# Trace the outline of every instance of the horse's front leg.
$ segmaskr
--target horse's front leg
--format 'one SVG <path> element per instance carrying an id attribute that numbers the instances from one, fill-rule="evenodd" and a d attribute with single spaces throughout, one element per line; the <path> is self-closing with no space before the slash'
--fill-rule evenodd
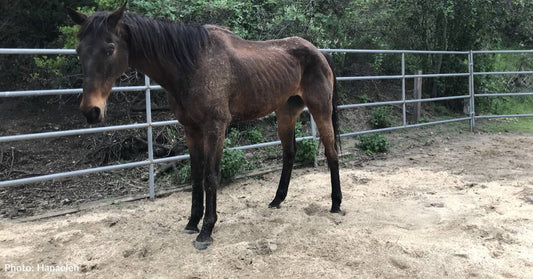
<path id="1" fill-rule="evenodd" d="M 184 230 L 185 233 L 192 234 L 200 232 L 197 226 L 203 215 L 204 211 L 204 192 L 203 185 L 204 181 L 203 177 L 204 171 L 204 146 L 203 137 L 201 129 L 194 127 L 185 127 L 188 149 L 189 149 L 191 169 L 192 194 L 191 213 L 189 221 Z"/>
<path id="2" fill-rule="evenodd" d="M 217 123 L 213 121 L 207 125 L 209 127 L 204 127 L 204 189 L 206 198 L 205 201 L 205 211 L 202 228 L 194 243 L 195 247 L 200 250 L 206 249 L 213 241 L 211 235 L 215 224 L 217 220 L 216 203 L 217 190 L 220 179 L 220 166 L 224 145 L 225 132 L 227 124 L 223 123 Z"/>

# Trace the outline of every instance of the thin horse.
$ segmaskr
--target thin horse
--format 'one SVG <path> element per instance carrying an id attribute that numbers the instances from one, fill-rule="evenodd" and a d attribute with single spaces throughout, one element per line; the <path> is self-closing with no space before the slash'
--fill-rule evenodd
<path id="1" fill-rule="evenodd" d="M 185 229 L 187 233 L 199 233 L 194 243 L 196 249 L 204 249 L 212 243 L 212 231 L 217 219 L 216 208 L 216 194 L 220 178 L 220 164 L 224 145 L 225 131 L 230 123 L 255 119 L 275 111 L 278 123 L 278 132 L 283 148 L 283 167 L 276 195 L 269 207 L 278 208 L 286 197 L 295 155 L 295 123 L 306 105 L 316 122 L 325 151 L 331 175 L 332 197 L 331 213 L 340 212 L 341 194 L 337 148 L 337 119 L 335 81 L 330 58 L 322 53 L 308 41 L 298 37 L 264 41 L 247 41 L 223 28 L 211 25 L 197 26 L 125 13 L 125 5 L 112 12 L 95 12 L 90 17 L 70 9 L 69 14 L 73 21 L 81 26 L 78 36 L 79 42 L 77 49 L 83 72 L 83 93 L 80 107 L 90 124 L 104 120 L 107 99 L 115 81 L 130 66 L 149 76 L 166 90 L 172 111 L 185 130 L 191 163 L 192 197 L 191 215 Z M 200 231 L 198 225 L 203 216 L 203 224 Z M 205 195 L 205 215 L 204 210 L 204 191 Z"/>

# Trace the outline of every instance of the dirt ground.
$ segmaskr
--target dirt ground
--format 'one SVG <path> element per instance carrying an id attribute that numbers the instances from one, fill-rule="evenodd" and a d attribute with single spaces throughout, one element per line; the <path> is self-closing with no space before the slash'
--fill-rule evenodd
<path id="1" fill-rule="evenodd" d="M 440 137 L 426 146 L 408 148 L 362 164 L 345 162 L 341 172 L 344 216 L 329 213 L 330 199 L 329 173 L 324 167 L 301 169 L 294 171 L 287 200 L 280 209 L 268 209 L 267 205 L 275 193 L 279 171 L 254 180 L 239 181 L 221 189 L 218 196 L 219 219 L 214 232 L 215 243 L 205 251 L 196 251 L 191 244 L 195 236 L 180 233 L 186 224 L 190 205 L 190 193 L 182 192 L 152 201 L 147 200 L 102 207 L 72 215 L 31 222 L 0 219 L 0 277 L 5 278 L 444 278 L 531 278 L 533 274 L 533 203 L 526 198 L 533 195 L 533 136 L 527 133 L 485 134 L 466 133 Z M 77 270 L 72 272 L 47 272 L 38 270 L 38 265 L 55 266 L 73 265 Z M 12 271 L 17 267 L 35 269 L 31 271 Z"/>

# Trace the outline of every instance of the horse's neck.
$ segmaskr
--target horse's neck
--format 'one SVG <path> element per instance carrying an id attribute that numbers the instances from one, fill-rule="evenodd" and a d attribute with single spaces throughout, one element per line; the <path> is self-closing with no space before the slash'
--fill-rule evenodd
<path id="1" fill-rule="evenodd" d="M 125 21 L 125 25 L 124 40 L 128 42 L 130 61 L 131 66 L 146 74 L 168 90 L 170 89 L 175 90 L 182 89 L 194 71 L 196 62 L 201 50 L 201 46 L 205 46 L 208 42 L 208 34 L 204 27 L 184 25 L 180 23 L 156 20 L 134 15 L 129 15 Z"/>
<path id="2" fill-rule="evenodd" d="M 130 53 L 129 66 L 135 69 L 148 76 L 152 79 L 161 82 L 164 76 L 164 73 L 161 67 L 157 65 L 156 60 L 133 53 Z"/>
<path id="3" fill-rule="evenodd" d="M 184 86 L 184 82 L 187 77 L 179 71 L 178 67 L 170 69 L 164 65 L 161 65 L 155 57 L 146 57 L 143 55 L 136 53 L 130 53 L 129 66 L 148 76 L 151 79 L 160 85 L 168 91 L 181 91 Z"/>

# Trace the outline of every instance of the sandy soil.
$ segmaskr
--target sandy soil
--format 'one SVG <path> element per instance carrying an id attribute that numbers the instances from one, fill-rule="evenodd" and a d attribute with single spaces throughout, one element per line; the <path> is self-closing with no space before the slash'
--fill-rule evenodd
<path id="1" fill-rule="evenodd" d="M 525 198 L 533 195 L 533 138 L 531 134 L 475 135 L 467 134 L 442 138 L 425 147 L 411 148 L 356 167 L 347 162 L 341 172 L 344 195 L 343 207 L 346 216 L 329 214 L 329 175 L 325 168 L 296 170 L 286 200 L 281 209 L 268 209 L 267 205 L 274 194 L 279 173 L 266 175 L 260 179 L 241 181 L 221 189 L 218 198 L 219 220 L 214 233 L 215 243 L 205 251 L 196 251 L 191 243 L 195 236 L 180 233 L 186 223 L 190 204 L 190 193 L 179 193 L 153 201 L 146 200 L 104 207 L 73 215 L 25 223 L 5 219 L 0 221 L 0 277 L 17 278 L 344 278 L 533 278 L 533 204 Z M 55 273 L 36 271 L 38 265 L 74 265 L 80 271 Z M 6 264 L 34 268 L 33 272 L 6 271 Z"/>

